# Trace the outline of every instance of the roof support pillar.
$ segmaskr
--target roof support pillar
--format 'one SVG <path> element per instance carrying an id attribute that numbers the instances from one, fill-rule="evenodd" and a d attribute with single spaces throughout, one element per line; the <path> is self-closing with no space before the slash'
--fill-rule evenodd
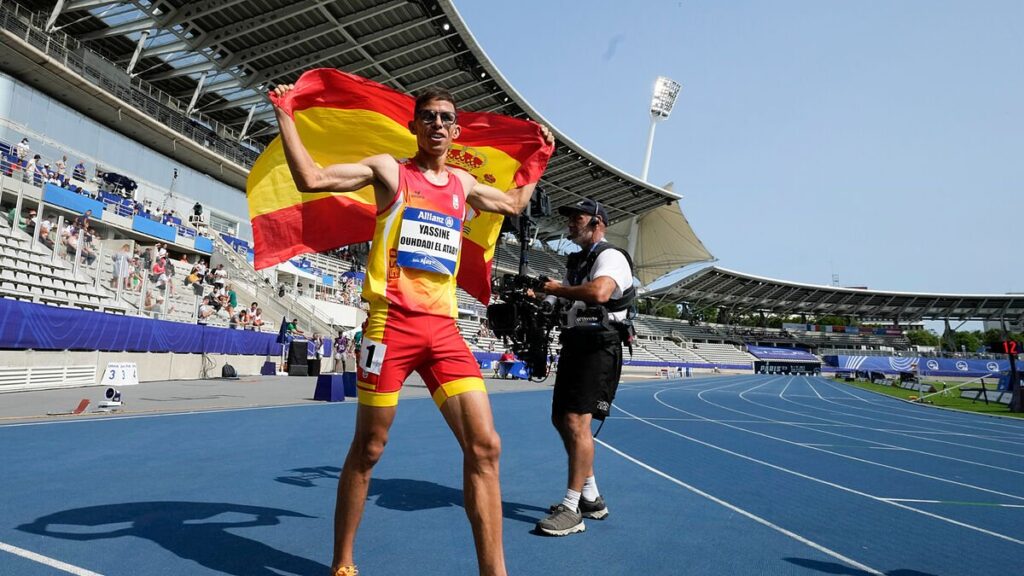
<path id="1" fill-rule="evenodd" d="M 255 111 L 257 104 L 253 104 L 250 108 L 247 118 L 241 130 L 238 140 L 240 142 L 244 139 L 251 124 Z"/>
<path id="2" fill-rule="evenodd" d="M 632 216 L 630 219 L 630 223 L 627 241 L 628 246 L 627 249 L 630 256 L 635 262 L 636 259 L 636 247 L 638 239 L 639 227 L 639 220 L 637 216 Z"/>
<path id="3" fill-rule="evenodd" d="M 140 33 L 140 38 L 129 63 L 126 69 L 127 74 L 131 76 L 134 68 L 138 62 L 144 45 L 148 38 L 149 34 L 149 30 L 145 30 Z"/>
<path id="4" fill-rule="evenodd" d="M 61 13 L 63 9 L 65 4 L 64 0 L 58 0 L 55 4 L 54 8 L 45 25 L 44 30 L 48 32 L 52 32 L 55 28 L 55 24 L 56 20 Z"/>
<path id="5" fill-rule="evenodd" d="M 195 109 L 199 97 L 202 91 L 205 80 L 209 72 L 207 71 L 201 74 L 199 78 L 194 92 L 190 102 L 186 110 L 186 116 L 190 115 Z"/>

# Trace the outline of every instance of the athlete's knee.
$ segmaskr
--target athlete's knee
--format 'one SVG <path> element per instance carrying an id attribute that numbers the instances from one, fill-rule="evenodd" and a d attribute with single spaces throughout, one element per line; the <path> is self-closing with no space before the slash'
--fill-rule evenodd
<path id="1" fill-rule="evenodd" d="M 494 428 L 487 431 L 475 434 L 468 438 L 464 451 L 466 459 L 479 465 L 488 465 L 495 464 L 499 461 L 501 452 L 501 442 L 500 437 Z"/>
<path id="2" fill-rule="evenodd" d="M 354 438 L 349 452 L 349 456 L 355 463 L 364 468 L 371 468 L 379 461 L 382 456 L 388 440 L 388 435 L 385 431 L 381 433 L 370 433 L 358 435 Z"/>

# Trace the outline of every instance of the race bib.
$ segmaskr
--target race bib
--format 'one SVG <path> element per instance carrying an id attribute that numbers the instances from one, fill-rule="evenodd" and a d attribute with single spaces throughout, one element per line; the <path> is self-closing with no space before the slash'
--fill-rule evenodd
<path id="1" fill-rule="evenodd" d="M 387 346 L 364 337 L 360 349 L 359 366 L 366 372 L 378 375 L 380 374 L 382 364 L 386 354 Z"/>
<path id="2" fill-rule="evenodd" d="M 401 267 L 428 271 L 450 276 L 454 274 L 462 239 L 462 222 L 458 218 L 438 212 L 418 208 L 408 207 L 403 212 L 398 248 L 397 263 Z"/>

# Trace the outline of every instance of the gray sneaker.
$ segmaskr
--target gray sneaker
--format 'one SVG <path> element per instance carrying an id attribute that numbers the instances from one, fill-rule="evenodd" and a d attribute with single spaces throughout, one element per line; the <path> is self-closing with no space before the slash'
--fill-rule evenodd
<path id="1" fill-rule="evenodd" d="M 583 518 L 601 520 L 607 517 L 609 513 L 608 509 L 602 496 L 599 495 L 595 500 L 591 501 L 581 497 L 579 504 L 579 510 Z M 549 507 L 549 513 L 554 513 L 560 504 L 554 504 Z"/>
<path id="2" fill-rule="evenodd" d="M 585 526 L 582 515 L 579 510 L 570 510 L 562 504 L 558 504 L 550 516 L 536 523 L 536 529 L 541 533 L 552 536 L 562 536 L 585 531 Z"/>

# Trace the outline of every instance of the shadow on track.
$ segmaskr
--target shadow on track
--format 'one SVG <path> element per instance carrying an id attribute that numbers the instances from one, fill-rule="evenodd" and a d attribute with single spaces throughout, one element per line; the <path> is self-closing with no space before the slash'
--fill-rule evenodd
<path id="1" fill-rule="evenodd" d="M 786 557 L 785 561 L 799 566 L 827 574 L 833 574 L 845 576 L 870 576 L 871 573 L 849 566 L 842 564 L 802 558 L 796 558 Z M 886 576 L 935 576 L 934 574 L 908 569 L 897 569 L 886 573 Z"/>
<path id="2" fill-rule="evenodd" d="M 281 518 L 313 518 L 303 514 L 280 509 L 224 503 L 180 502 L 151 502 L 121 503 L 73 509 L 57 512 L 18 527 L 21 531 L 44 536 L 80 541 L 108 539 L 128 536 L 147 539 L 182 558 L 193 561 L 212 570 L 237 576 L 278 576 L 281 572 L 306 576 L 329 574 L 329 566 L 275 549 L 261 542 L 240 536 L 228 530 L 281 524 Z M 222 514 L 228 517 L 249 516 L 235 521 L 212 520 Z"/>
<path id="3" fill-rule="evenodd" d="M 369 498 L 376 498 L 375 502 L 378 506 L 399 511 L 411 511 L 433 509 L 455 506 L 463 507 L 463 491 L 428 481 L 405 479 L 381 479 L 373 478 L 369 488 Z M 548 513 L 547 509 L 519 503 L 502 501 L 503 516 L 508 519 L 527 523 L 532 526 L 539 519 Z M 537 515 L 527 515 L 535 511 Z"/>

